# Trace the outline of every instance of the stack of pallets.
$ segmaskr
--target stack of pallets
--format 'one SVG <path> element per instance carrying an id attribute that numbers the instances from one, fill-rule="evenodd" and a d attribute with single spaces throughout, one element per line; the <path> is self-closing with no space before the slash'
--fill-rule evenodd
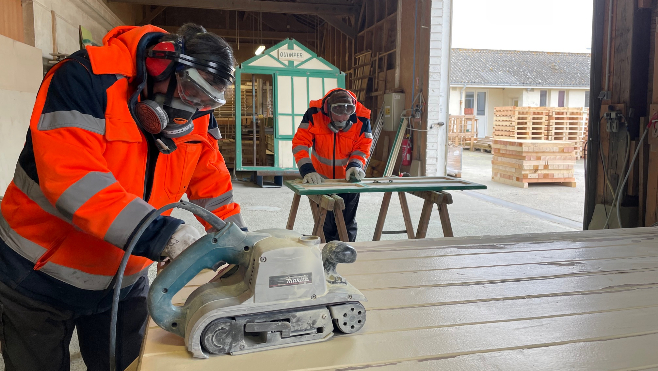
<path id="1" fill-rule="evenodd" d="M 473 147 L 477 139 L 477 131 L 478 119 L 473 115 L 450 115 L 449 120 L 449 126 L 448 139 L 450 144 L 454 146 L 465 147 L 469 147 L 471 151 L 473 151 Z"/>
<path id="2" fill-rule="evenodd" d="M 493 139 L 492 180 L 497 182 L 520 187 L 527 188 L 529 183 L 559 183 L 575 188 L 574 168 L 576 159 L 574 143 L 566 141 L 522 140 L 515 140 Z"/>
<path id="3" fill-rule="evenodd" d="M 577 144 L 576 149 L 576 157 L 580 158 L 583 157 L 583 143 L 586 124 L 584 120 L 583 112 L 583 108 L 551 108 L 549 118 L 549 131 L 548 140 L 563 141 L 569 141 Z"/>
<path id="4" fill-rule="evenodd" d="M 576 146 L 576 155 L 579 159 L 584 156 L 584 147 L 586 138 L 587 118 L 587 108 L 543 107 L 495 107 L 494 112 L 494 126 L 493 131 L 494 139 L 544 140 L 555 141 L 570 141 Z"/>

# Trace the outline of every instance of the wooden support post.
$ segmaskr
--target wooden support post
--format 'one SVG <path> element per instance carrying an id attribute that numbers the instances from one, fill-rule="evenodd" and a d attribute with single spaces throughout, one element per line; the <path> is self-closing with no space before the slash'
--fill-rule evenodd
<path id="1" fill-rule="evenodd" d="M 442 204 L 442 203 L 437 205 L 439 213 L 443 231 L 444 237 L 454 237 L 448 212 L 447 205 L 448 204 Z"/>
<path id="2" fill-rule="evenodd" d="M 416 236 L 417 239 L 425 238 L 434 203 L 431 200 L 425 199 L 421 214 L 417 231 Z"/>
<path id="3" fill-rule="evenodd" d="M 392 192 L 386 192 L 384 195 L 377 222 L 373 238 L 373 241 L 379 241 L 381 237 L 386 216 L 390 202 L 392 194 Z"/>
<path id="4" fill-rule="evenodd" d="M 407 233 L 409 239 L 414 239 L 415 237 L 412 223 L 405 192 L 398 192 L 400 202 L 404 221 Z"/>
<path id="5" fill-rule="evenodd" d="M 296 217 L 301 198 L 301 195 L 297 194 L 294 194 L 292 203 L 286 228 L 286 229 L 291 230 L 293 230 Z"/>

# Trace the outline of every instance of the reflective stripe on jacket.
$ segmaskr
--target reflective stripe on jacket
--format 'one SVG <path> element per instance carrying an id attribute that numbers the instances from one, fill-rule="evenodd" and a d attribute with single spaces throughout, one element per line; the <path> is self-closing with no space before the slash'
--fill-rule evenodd
<path id="1" fill-rule="evenodd" d="M 321 100 L 312 100 L 293 139 L 293 153 L 302 177 L 309 173 L 316 171 L 325 178 L 334 179 L 345 179 L 346 168 L 355 167 L 364 168 L 369 155 L 372 142 L 370 119 L 371 112 L 360 103 L 356 102 L 356 112 L 349 119 L 352 124 L 344 131 L 333 132 L 330 128 L 331 118 L 323 112 L 323 105 L 328 96 L 339 88 L 329 91 Z M 348 92 L 356 101 L 356 97 L 352 92 Z"/>
<path id="2" fill-rule="evenodd" d="M 210 114 L 197 118 L 193 132 L 175 140 L 177 150 L 167 155 L 159 153 L 152 143 L 138 128 L 129 111 L 127 101 L 134 91 L 133 81 L 136 76 L 135 56 L 139 41 L 150 32 L 166 32 L 153 26 L 136 27 L 126 26 L 113 29 L 104 39 L 102 47 L 88 47 L 52 68 L 46 76 L 38 93 L 24 148 L 20 156 L 13 179 L 1 202 L 0 237 L 11 250 L 30 262 L 35 273 L 47 275 L 74 289 L 95 291 L 109 288 L 129 239 L 140 222 L 157 208 L 180 200 L 185 193 L 192 202 L 204 207 L 223 219 L 243 226 L 239 205 L 233 202 L 230 176 L 217 145 L 216 123 Z M 166 239 L 149 250 L 135 251 L 129 260 L 124 279 L 124 287 L 133 284 L 160 254 Z M 11 280 L 14 287 L 24 285 L 21 290 L 38 292 L 44 289 L 27 287 L 32 280 L 0 274 L 0 279 Z M 161 221 L 155 227 L 173 234 L 172 223 Z M 57 301 L 58 290 L 52 290 L 53 299 Z M 2 245 L 0 245 L 0 271 L 2 267 Z"/>

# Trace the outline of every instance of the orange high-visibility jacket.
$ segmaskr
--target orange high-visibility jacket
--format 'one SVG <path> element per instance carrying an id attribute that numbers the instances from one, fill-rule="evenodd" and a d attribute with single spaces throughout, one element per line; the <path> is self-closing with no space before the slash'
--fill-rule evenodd
<path id="1" fill-rule="evenodd" d="M 344 179 L 348 168 L 355 167 L 364 168 L 372 146 L 372 136 L 370 122 L 371 111 L 358 102 L 356 104 L 356 112 L 350 118 L 346 127 L 338 131 L 329 126 L 331 119 L 323 109 L 325 101 L 330 94 L 337 90 L 344 90 L 339 88 L 329 91 L 321 100 L 312 100 L 297 130 L 292 143 L 296 163 L 302 177 L 311 172 L 317 172 L 325 178 L 334 179 Z M 352 91 L 348 92 L 356 102 L 356 97 Z"/>
<path id="2" fill-rule="evenodd" d="M 101 47 L 88 47 L 52 68 L 45 78 L 38 93 L 25 145 L 19 159 L 14 177 L 2 200 L 0 225 L 0 279 L 20 291 L 42 300 L 67 304 L 67 294 L 84 298 L 84 293 L 108 289 L 131 235 L 140 222 L 157 208 L 180 200 L 185 193 L 192 202 L 209 210 L 222 219 L 243 226 L 239 205 L 233 202 L 230 176 L 217 144 L 219 133 L 214 118 L 208 114 L 195 119 L 193 132 L 183 137 L 173 139 L 178 149 L 170 154 L 159 153 L 133 120 L 127 102 L 135 90 L 136 58 L 139 41 L 149 33 L 166 31 L 152 26 L 136 27 L 116 27 L 106 35 Z M 131 256 L 125 272 L 124 287 L 134 283 L 158 255 L 181 220 L 165 217 L 175 225 L 161 220 L 154 227 L 168 229 L 165 237 L 155 234 L 152 238 L 161 240 L 158 249 Z M 50 293 L 43 287 L 46 283 L 58 288 Z M 16 266 L 29 267 L 31 271 L 23 272 Z"/>

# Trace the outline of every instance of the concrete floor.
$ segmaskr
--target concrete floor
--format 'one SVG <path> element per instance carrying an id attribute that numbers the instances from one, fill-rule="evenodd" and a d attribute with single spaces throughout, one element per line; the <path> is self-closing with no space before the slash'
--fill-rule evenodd
<path id="1" fill-rule="evenodd" d="M 491 181 L 491 154 L 478 152 L 464 151 L 462 179 L 487 185 L 488 189 L 468 192 L 452 192 L 454 203 L 448 208 L 455 236 L 505 235 L 511 234 L 570 231 L 581 229 L 584 200 L 584 160 L 578 160 L 575 172 L 577 187 L 573 188 L 550 184 L 537 184 L 524 189 L 497 183 Z M 244 218 L 251 231 L 268 228 L 285 228 L 293 193 L 287 188 L 260 188 L 247 180 L 236 179 L 234 183 L 234 198 L 241 206 Z M 357 218 L 359 229 L 357 241 L 368 241 L 372 239 L 383 194 L 365 193 L 361 195 Z M 311 211 L 307 200 L 302 198 L 294 230 L 302 233 L 310 233 L 313 225 Z M 393 196 L 384 230 L 405 230 L 398 198 Z M 78 348 L 77 337 L 74 336 L 71 346 L 71 370 L 85 370 Z M 434 209 L 427 234 L 428 238 L 443 237 L 438 211 Z M 407 197 L 414 226 L 419 219 L 423 201 L 413 196 Z M 176 210 L 173 215 L 179 217 L 201 229 L 201 225 L 188 212 Z M 382 239 L 404 239 L 407 235 L 383 235 Z M 0 363 L 0 371 L 4 371 L 4 365 Z"/>

